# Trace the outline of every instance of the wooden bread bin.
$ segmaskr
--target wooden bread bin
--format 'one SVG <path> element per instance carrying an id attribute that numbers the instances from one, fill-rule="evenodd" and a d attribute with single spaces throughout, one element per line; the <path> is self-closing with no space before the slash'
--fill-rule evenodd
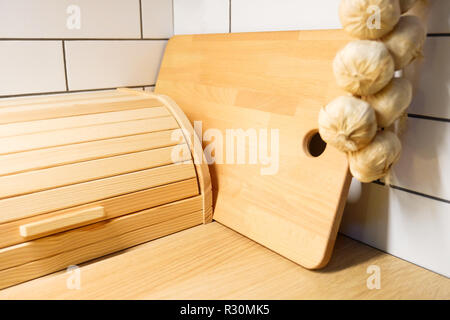
<path id="1" fill-rule="evenodd" d="M 0 289 L 145 242 L 193 226 L 211 221 L 212 215 L 210 178 L 207 165 L 198 164 L 204 155 L 191 147 L 195 138 L 192 127 L 180 109 L 168 97 L 131 90 L 114 91 L 19 99 L 3 101 L 0 107 Z"/>

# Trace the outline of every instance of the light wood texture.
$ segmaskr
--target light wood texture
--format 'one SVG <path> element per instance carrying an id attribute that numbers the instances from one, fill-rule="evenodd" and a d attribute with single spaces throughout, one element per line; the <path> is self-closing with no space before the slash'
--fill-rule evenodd
<path id="1" fill-rule="evenodd" d="M 146 96 L 150 98 L 159 100 L 164 106 L 168 108 L 177 121 L 181 129 L 184 136 L 184 140 L 189 144 L 197 174 L 201 193 L 203 197 L 204 223 L 208 223 L 212 221 L 213 212 L 212 201 L 212 190 L 211 179 L 207 162 L 202 149 L 202 144 L 197 134 L 191 124 L 189 120 L 181 109 L 170 97 L 156 94 L 151 92 L 145 92 L 121 88 L 117 90 L 127 93 L 133 92 L 138 95 Z"/>
<path id="2" fill-rule="evenodd" d="M 168 165 L 173 163 L 173 153 L 180 150 L 185 150 L 178 156 L 177 160 L 182 161 L 187 161 L 192 159 L 187 144 L 172 147 L 162 148 L 138 152 L 112 157 L 83 162 L 33 171 L 2 177 L 0 177 L 0 199 L 42 191 L 79 183 L 90 181 L 147 169 Z"/>
<path id="3" fill-rule="evenodd" d="M 199 184 L 191 152 L 191 147 L 183 135 L 184 129 L 178 124 L 179 118 L 155 96 L 139 95 L 133 91 L 125 92 L 118 91 L 113 94 L 83 95 L 36 99 L 25 99 L 0 106 L 0 218 L 0 288 L 12 285 L 62 269 L 71 264 L 78 263 L 120 250 L 202 223 L 205 217 L 203 188 Z"/>
<path id="4" fill-rule="evenodd" d="M 0 206 L 2 209 L 2 213 L 0 217 L 0 223 L 26 218 L 31 216 L 66 208 L 116 196 L 157 186 L 196 177 L 195 170 L 192 161 L 181 164 L 174 164 L 106 178 L 48 190 L 43 191 L 21 196 L 0 200 Z"/>
<path id="5" fill-rule="evenodd" d="M 122 97 L 115 97 L 104 99 L 97 101 L 84 100 L 79 102 L 62 102 L 43 104 L 5 107 L 0 109 L 0 124 L 4 124 L 16 122 L 21 122 L 37 120 L 52 119 L 56 118 L 109 112 L 120 111 L 160 106 L 160 102 L 156 100 L 142 99 L 135 97 L 124 96 Z"/>
<path id="6" fill-rule="evenodd" d="M 99 257 L 106 254 L 111 253 L 172 233 L 177 232 L 182 230 L 202 223 L 203 219 L 203 214 L 201 210 L 200 211 L 191 213 L 186 213 L 175 218 L 159 223 L 141 228 L 130 232 L 117 234 L 110 238 L 52 256 L 42 259 L 30 262 L 13 268 L 5 269 L 0 271 L 0 288 L 6 287 L 59 270 L 66 268 L 68 266 Z"/>
<path id="7" fill-rule="evenodd" d="M 55 216 L 50 218 L 26 224 L 20 226 L 20 235 L 25 238 L 40 236 L 44 234 L 56 233 L 64 229 L 73 228 L 76 226 L 92 223 L 100 219 L 105 217 L 104 207 L 96 206 L 98 207 L 94 207 L 68 213 L 64 215 Z"/>
<path id="8" fill-rule="evenodd" d="M 161 118 L 136 120 L 95 126 L 66 129 L 61 130 L 9 137 L 0 138 L 0 155 L 4 154 L 21 152 L 38 149 L 71 144 L 90 141 L 100 140 L 118 137 L 165 130 L 174 129 L 178 128 L 178 124 L 173 117 L 163 117 Z"/>
<path id="9" fill-rule="evenodd" d="M 2 249 L 0 249 L 0 270 L 2 270 L 45 258 L 86 246 L 98 242 L 104 241 L 116 235 L 123 234 L 156 224 L 175 219 L 183 215 L 195 212 L 201 212 L 202 208 L 202 200 L 200 195 L 195 197 L 174 202 L 162 206 L 141 211 L 105 221 L 100 222 L 84 227 L 53 235 Z"/>
<path id="10" fill-rule="evenodd" d="M 218 129 L 225 138 L 227 129 L 267 129 L 270 138 L 270 129 L 279 130 L 279 170 L 272 175 L 261 175 L 261 169 L 268 166 L 259 162 L 255 165 L 247 164 L 217 164 L 210 166 L 215 198 L 214 219 L 308 268 L 319 268 L 325 266 L 331 255 L 340 221 L 350 181 L 346 155 L 329 146 L 320 157 L 314 158 L 307 154 L 302 147 L 306 140 L 317 128 L 317 119 L 320 108 L 334 98 L 343 93 L 336 85 L 332 71 L 331 63 L 337 51 L 352 39 L 340 30 L 306 31 L 180 36 L 173 37 L 168 43 L 154 93 L 167 95 L 175 101 L 191 121 L 202 121 L 203 130 Z"/>
<path id="11" fill-rule="evenodd" d="M 36 105 L 47 103 L 64 102 L 70 102 L 83 101 L 87 100 L 92 101 L 99 99 L 101 100 L 107 98 L 131 96 L 123 92 L 119 92 L 116 90 L 106 90 L 106 91 L 74 93 L 69 93 L 50 95 L 37 96 L 25 97 L 5 98 L 1 99 L 0 104 L 0 108 L 15 106 Z"/>
<path id="12" fill-rule="evenodd" d="M 0 248 L 17 244 L 25 241 L 18 232 L 20 225 L 34 222 L 85 209 L 95 206 L 101 206 L 105 208 L 105 219 L 110 219 L 133 212 L 135 212 L 186 198 L 195 196 L 199 194 L 197 179 L 193 178 L 185 180 L 136 192 L 131 193 L 108 199 L 93 202 L 73 208 L 53 212 L 46 214 L 31 217 L 15 221 L 0 224 Z"/>
<path id="13" fill-rule="evenodd" d="M 34 170 L 44 169 L 50 167 L 92 160 L 135 152 L 171 146 L 184 142 L 181 140 L 175 140 L 174 137 L 180 136 L 179 129 L 168 130 L 135 135 L 81 143 L 18 153 L 5 155 L 0 155 L 0 176 Z"/>
<path id="14" fill-rule="evenodd" d="M 80 290 L 67 289 L 67 281 L 71 275 L 63 271 L 0 291 L 0 298 L 5 299 L 438 299 L 450 299 L 450 280 L 446 278 L 389 255 L 343 236 L 338 236 L 336 243 L 335 253 L 328 266 L 319 272 L 307 270 L 256 243 L 217 223 L 217 222 L 192 228 L 127 250 L 118 255 L 110 256 L 81 265 L 80 274 Z M 366 285 L 367 279 L 372 275 L 367 273 L 367 268 L 371 265 L 379 266 L 381 274 L 381 289 L 369 290 Z"/>
<path id="15" fill-rule="evenodd" d="M 158 95 L 151 92 L 145 92 L 149 97 L 157 99 L 162 102 L 172 113 L 183 130 L 183 134 L 185 135 L 185 139 L 190 145 L 190 147 L 199 182 L 200 192 L 203 198 L 203 217 L 204 215 L 203 223 L 208 223 L 212 221 L 213 214 L 212 199 L 212 185 L 208 165 L 202 148 L 202 144 L 194 130 L 189 120 L 178 105 L 168 96 Z"/>
<path id="16" fill-rule="evenodd" d="M 4 137 L 21 135 L 42 132 L 72 128 L 92 126 L 94 125 L 112 123 L 153 118 L 164 117 L 170 115 L 165 107 L 154 107 L 150 108 L 146 108 L 97 114 L 78 116 L 66 117 L 54 119 L 40 120 L 35 121 L 6 124 L 0 126 L 0 137 Z"/>

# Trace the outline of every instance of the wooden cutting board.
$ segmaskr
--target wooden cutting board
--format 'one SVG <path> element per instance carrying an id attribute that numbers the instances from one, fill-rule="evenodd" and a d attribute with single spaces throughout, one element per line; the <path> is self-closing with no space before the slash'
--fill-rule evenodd
<path id="1" fill-rule="evenodd" d="M 337 51 L 352 39 L 340 30 L 322 31 L 302 31 L 176 36 L 169 41 L 163 60 L 155 91 L 169 96 L 175 100 L 191 121 L 202 121 L 203 133 L 217 136 L 219 131 L 223 136 L 224 149 L 231 146 L 226 141 L 227 129 L 255 130 L 257 139 L 261 143 L 260 128 L 268 133 L 269 154 L 273 155 L 270 165 L 259 156 L 256 164 L 249 163 L 250 153 L 260 149 L 259 145 L 250 146 L 250 139 L 246 139 L 246 164 L 234 164 L 227 160 L 224 151 L 224 164 L 210 164 L 214 194 L 214 219 L 307 268 L 314 269 L 324 267 L 330 258 L 351 180 L 345 155 L 329 145 L 319 157 L 312 157 L 308 148 L 311 138 L 317 131 L 317 119 L 320 108 L 336 97 L 344 93 L 336 85 L 332 71 L 332 61 Z M 274 148 L 270 147 L 272 129 L 279 131 L 278 158 Z M 204 146 L 210 145 L 211 141 L 203 141 Z M 216 136 L 216 148 L 221 144 Z M 261 174 L 263 168 L 271 174 Z"/>

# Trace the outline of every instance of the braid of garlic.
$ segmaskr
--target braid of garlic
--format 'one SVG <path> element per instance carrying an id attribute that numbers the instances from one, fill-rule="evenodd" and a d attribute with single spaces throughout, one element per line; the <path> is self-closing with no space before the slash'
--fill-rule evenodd
<path id="1" fill-rule="evenodd" d="M 399 137 L 406 131 L 408 115 L 406 111 L 412 100 L 412 86 L 409 80 L 402 78 L 394 78 L 394 70 L 401 70 L 418 58 L 422 58 L 422 49 L 427 35 L 421 20 L 414 16 L 400 16 L 415 4 L 418 0 L 341 0 L 339 14 L 344 30 L 358 39 L 349 43 L 337 53 L 333 63 L 333 70 L 338 86 L 355 96 L 340 96 L 321 109 L 319 116 L 319 132 L 323 140 L 340 150 L 347 153 L 350 170 L 353 176 L 362 182 L 371 182 L 382 178 L 388 186 L 391 182 L 391 168 L 398 160 L 402 149 Z M 379 27 L 370 29 L 368 22 L 373 16 L 373 12 L 370 8 L 378 8 Z"/>

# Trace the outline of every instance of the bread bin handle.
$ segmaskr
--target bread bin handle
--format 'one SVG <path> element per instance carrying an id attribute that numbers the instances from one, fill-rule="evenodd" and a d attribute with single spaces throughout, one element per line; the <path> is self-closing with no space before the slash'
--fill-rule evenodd
<path id="1" fill-rule="evenodd" d="M 105 212 L 104 207 L 100 206 L 83 209 L 56 216 L 46 219 L 26 224 L 20 226 L 20 235 L 25 238 L 29 238 L 52 234 L 77 227 L 93 222 L 105 216 Z"/>

